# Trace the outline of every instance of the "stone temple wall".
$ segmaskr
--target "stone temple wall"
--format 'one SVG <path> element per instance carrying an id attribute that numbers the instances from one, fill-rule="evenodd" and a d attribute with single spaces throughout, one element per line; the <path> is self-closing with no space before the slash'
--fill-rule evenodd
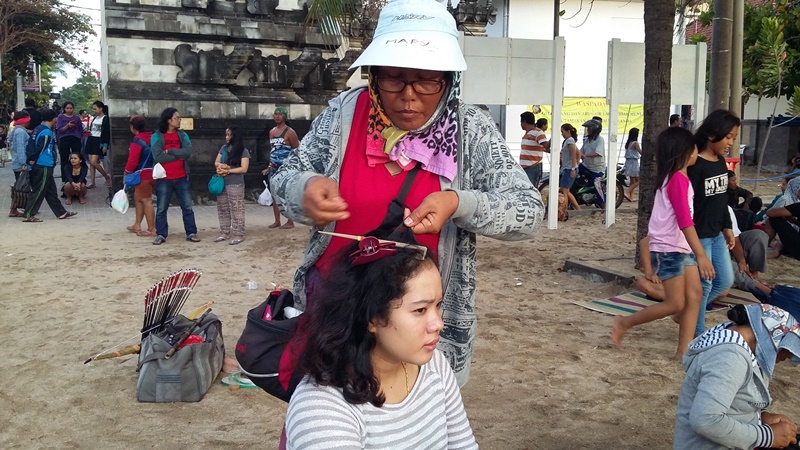
<path id="1" fill-rule="evenodd" d="M 160 112 L 169 106 L 177 108 L 182 117 L 193 119 L 193 130 L 187 130 L 193 144 L 193 155 L 190 159 L 191 177 L 195 198 L 208 196 L 205 185 L 214 172 L 213 164 L 217 151 L 223 143 L 226 126 L 235 125 L 243 128 L 246 146 L 252 157 L 246 184 L 248 189 L 263 188 L 259 173 L 268 163 L 268 130 L 274 126 L 272 115 L 276 106 L 284 106 L 289 110 L 290 122 L 302 138 L 312 121 L 326 106 L 328 100 L 346 88 L 352 73 L 348 68 L 359 54 L 360 50 L 348 50 L 340 60 L 315 30 L 305 30 L 302 25 L 306 15 L 305 1 L 292 0 L 103 0 L 103 100 L 108 104 L 112 127 L 111 162 L 116 187 L 121 187 L 121 177 L 132 136 L 128 124 L 129 117 L 139 113 L 147 118 L 149 128 L 154 129 Z M 359 43 L 359 29 L 355 30 L 353 42 Z"/>

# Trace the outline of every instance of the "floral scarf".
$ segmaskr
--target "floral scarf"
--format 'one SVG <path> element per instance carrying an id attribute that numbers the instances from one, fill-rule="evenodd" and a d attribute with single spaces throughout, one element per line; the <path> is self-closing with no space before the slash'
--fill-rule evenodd
<path id="1" fill-rule="evenodd" d="M 372 167 L 394 161 L 405 171 L 411 170 L 417 163 L 421 163 L 423 169 L 443 177 L 452 183 L 457 173 L 457 147 L 459 127 L 457 114 L 460 94 L 461 72 L 449 72 L 450 81 L 437 109 L 427 123 L 417 130 L 403 130 L 394 127 L 384 112 L 378 94 L 377 81 L 370 68 L 368 86 L 371 103 L 367 133 L 366 150 L 368 164 Z"/>

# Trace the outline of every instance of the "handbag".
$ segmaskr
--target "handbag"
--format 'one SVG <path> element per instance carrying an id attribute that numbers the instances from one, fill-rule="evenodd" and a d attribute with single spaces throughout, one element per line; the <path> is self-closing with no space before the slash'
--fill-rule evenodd
<path id="1" fill-rule="evenodd" d="M 145 169 L 152 157 L 152 152 L 150 146 L 143 140 L 138 138 L 134 138 L 133 142 L 140 146 L 143 152 L 146 151 L 147 155 L 143 161 L 139 165 L 137 170 L 124 176 L 124 184 L 130 189 L 141 183 L 141 171 Z"/>
<path id="2" fill-rule="evenodd" d="M 209 193 L 216 196 L 221 194 L 223 192 L 225 184 L 224 177 L 216 174 L 214 174 L 210 180 L 208 184 L 208 189 Z M 227 144 L 223 149 L 222 154 L 221 161 L 224 165 L 227 154 Z"/>
<path id="3" fill-rule="evenodd" d="M 249 311 L 244 329 L 236 345 L 236 358 L 243 372 L 255 384 L 271 395 L 288 403 L 294 391 L 304 375 L 296 366 L 305 344 L 302 334 L 297 331 L 306 316 L 302 315 L 287 317 L 287 307 L 293 307 L 293 295 L 289 290 L 272 291 L 264 302 Z"/>
<path id="4" fill-rule="evenodd" d="M 224 345 L 220 320 L 212 313 L 208 313 L 199 323 L 180 315 L 160 333 L 152 333 L 142 340 L 138 365 L 137 398 L 139 402 L 196 402 L 201 400 L 212 384 L 221 370 L 224 356 Z M 199 336 L 200 342 L 181 346 L 180 339 L 186 331 L 191 331 L 190 336 Z M 171 356 L 167 355 L 175 346 L 179 347 Z"/>

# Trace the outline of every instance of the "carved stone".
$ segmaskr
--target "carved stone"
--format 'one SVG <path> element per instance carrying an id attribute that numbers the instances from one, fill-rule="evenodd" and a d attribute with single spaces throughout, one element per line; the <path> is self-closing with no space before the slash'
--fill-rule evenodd
<path id="1" fill-rule="evenodd" d="M 208 6 L 209 0 L 182 0 L 181 5 L 186 8 L 191 8 L 206 9 Z"/>
<path id="2" fill-rule="evenodd" d="M 291 87 L 295 89 L 301 89 L 306 87 L 306 78 L 310 75 L 312 71 L 318 67 L 322 59 L 322 53 L 320 49 L 316 48 L 305 48 L 298 58 L 290 62 L 291 80 Z M 309 87 L 313 86 L 313 83 L 309 85 Z"/>
<path id="3" fill-rule="evenodd" d="M 350 70 L 350 67 L 360 55 L 360 51 L 354 50 L 348 50 L 342 60 L 338 60 L 335 58 L 328 60 L 328 65 L 324 72 L 323 79 L 325 89 L 329 89 L 335 91 L 341 91 L 346 89 L 348 80 L 351 76 L 355 69 Z"/>
<path id="4" fill-rule="evenodd" d="M 247 0 L 246 3 L 247 7 L 247 11 L 251 14 L 260 16 L 264 16 L 268 17 L 273 15 L 278 4 L 278 0 Z"/>
<path id="5" fill-rule="evenodd" d="M 194 52 L 189 44 L 180 44 L 175 49 L 175 62 L 182 69 L 177 76 L 177 83 L 190 83 L 235 85 L 239 74 L 249 61 L 254 49 L 252 45 L 237 44 L 229 55 L 224 55 L 222 50 L 213 50 L 207 51 L 201 50 Z"/>

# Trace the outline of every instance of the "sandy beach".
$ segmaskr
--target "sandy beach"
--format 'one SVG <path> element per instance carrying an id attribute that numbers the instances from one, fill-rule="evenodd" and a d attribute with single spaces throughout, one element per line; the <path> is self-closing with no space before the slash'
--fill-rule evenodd
<path id="1" fill-rule="evenodd" d="M 123 216 L 104 205 L 105 188 L 90 190 L 88 204 L 67 207 L 80 214 L 70 220 L 57 220 L 44 204 L 40 215 L 45 222 L 28 224 L 6 216 L 13 175 L 8 165 L 0 171 L 0 271 L 0 304 L 3 308 L 0 341 L 0 448 L 275 448 L 287 405 L 258 389 L 231 391 L 217 381 L 200 403 L 162 404 L 139 403 L 136 399 L 136 355 L 83 365 L 85 358 L 135 335 L 142 326 L 144 292 L 161 278 L 180 268 L 198 268 L 204 273 L 183 311 L 190 311 L 210 300 L 222 321 L 226 347 L 231 353 L 244 325 L 247 311 L 262 301 L 271 282 L 289 286 L 308 239 L 309 228 L 298 224 L 293 230 L 266 229 L 272 221 L 271 209 L 252 204 L 246 207 L 247 240 L 236 247 L 212 242 L 218 230 L 216 206 L 195 206 L 200 243 L 185 242 L 179 207 L 169 209 L 170 235 L 165 245 L 159 246 L 124 229 L 133 222 L 133 210 Z M 623 350 L 615 350 L 608 339 L 613 317 L 574 306 L 570 302 L 605 297 L 626 291 L 614 283 L 597 284 L 559 271 L 567 258 L 601 261 L 632 273 L 636 217 L 633 203 L 624 203 L 613 228 L 603 228 L 601 215 L 575 216 L 555 230 L 544 229 L 531 241 L 507 242 L 478 238 L 478 335 L 471 379 L 461 392 L 478 443 L 484 449 L 671 449 L 675 409 L 683 374 L 681 364 L 671 360 L 677 340 L 677 325 L 666 319 L 634 328 L 626 337 Z M 800 421 L 800 368 L 779 364 L 770 388 L 775 404 L 769 409 Z M 800 261 L 783 257 L 769 262 L 769 271 L 761 277 L 771 283 L 800 284 Z M 777 189 L 778 181 L 762 183 L 759 192 L 768 204 Z M 707 315 L 709 326 L 724 319 L 722 312 Z M 255 280 L 260 288 L 248 291 L 247 280 Z M 744 178 L 751 178 L 756 170 L 746 167 Z"/>

